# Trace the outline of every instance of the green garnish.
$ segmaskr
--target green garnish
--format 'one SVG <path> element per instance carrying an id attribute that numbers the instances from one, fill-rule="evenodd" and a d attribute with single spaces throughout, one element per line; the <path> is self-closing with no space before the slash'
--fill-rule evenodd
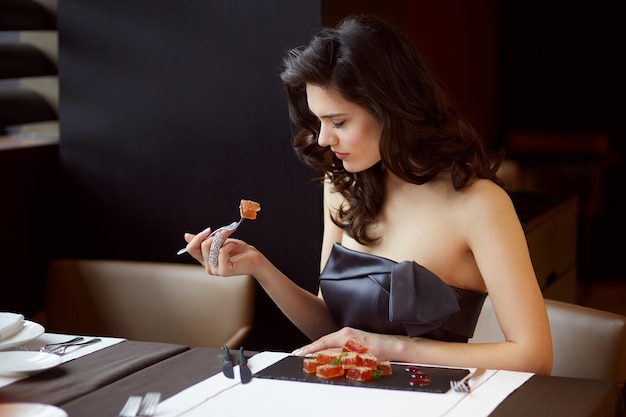
<path id="1" fill-rule="evenodd" d="M 340 365 L 342 357 L 346 355 L 346 353 L 342 353 L 342 354 L 337 356 L 333 361 L 328 364 L 332 365 Z"/>
<path id="2" fill-rule="evenodd" d="M 373 370 L 371 379 L 374 380 L 379 380 L 383 375 L 383 371 L 381 370 Z"/>

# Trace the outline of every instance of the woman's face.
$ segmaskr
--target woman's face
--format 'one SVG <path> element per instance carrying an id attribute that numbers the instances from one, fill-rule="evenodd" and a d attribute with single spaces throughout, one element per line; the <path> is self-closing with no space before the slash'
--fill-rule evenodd
<path id="1" fill-rule="evenodd" d="M 379 145 L 382 129 L 381 124 L 369 113 L 362 107 L 345 100 L 341 95 L 334 90 L 307 84 L 306 89 L 309 110 L 320 120 L 320 129 L 318 139 L 318 144 L 323 147 L 329 147 L 342 162 L 345 169 L 352 173 L 364 171 L 377 163 L 381 158 L 379 150 Z"/>

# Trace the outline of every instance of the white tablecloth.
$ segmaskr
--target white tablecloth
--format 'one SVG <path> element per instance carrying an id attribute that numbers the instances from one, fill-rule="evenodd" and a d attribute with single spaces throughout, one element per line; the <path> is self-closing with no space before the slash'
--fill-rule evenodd
<path id="1" fill-rule="evenodd" d="M 486 416 L 512 392 L 526 381 L 533 374 L 515 372 L 488 370 L 474 386 L 470 394 L 451 392 L 443 393 L 432 393 L 307 383 L 259 378 L 255 378 L 248 384 L 240 384 L 237 366 L 234 379 L 229 379 L 220 373 L 189 388 L 161 403 L 158 408 L 158 417 L 204 417 L 210 415 L 223 417 L 249 415 L 270 415 L 274 417 L 317 417 L 321 415 L 328 417 L 354 415 L 402 415 L 407 414 L 425 416 Z M 249 365 L 254 373 L 278 361 L 289 354 L 274 352 L 263 352 L 250 358 Z"/>

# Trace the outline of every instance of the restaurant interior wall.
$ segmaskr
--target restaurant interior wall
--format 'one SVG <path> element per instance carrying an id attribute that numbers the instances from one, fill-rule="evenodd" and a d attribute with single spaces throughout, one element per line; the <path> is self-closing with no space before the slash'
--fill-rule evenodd
<path id="1" fill-rule="evenodd" d="M 387 17 L 404 29 L 461 110 L 477 127 L 487 146 L 506 148 L 511 162 L 523 168 L 523 178 L 534 178 L 526 182 L 513 178 L 512 189 L 569 195 L 578 193 L 580 205 L 578 254 L 582 289 L 599 281 L 626 282 L 619 259 L 626 250 L 626 223 L 622 218 L 626 205 L 621 195 L 626 178 L 626 128 L 622 120 L 623 106 L 619 104 L 626 93 L 626 65 L 619 52 L 626 30 L 616 5 L 607 0 L 590 3 L 568 3 L 566 7 L 559 3 L 534 0 L 515 2 L 492 0 L 451 0 L 444 2 L 425 0 L 326 0 L 324 12 L 326 20 L 332 23 L 352 13 L 372 13 Z M 519 143 L 509 143 L 512 137 L 523 138 L 524 152 L 520 152 Z M 533 148 L 538 138 L 549 138 Z"/>
<path id="2" fill-rule="evenodd" d="M 3 266 L 0 275 L 0 311 L 18 311 L 30 315 L 42 306 L 40 295 L 47 254 L 53 233 L 51 209 L 56 198 L 55 193 L 58 175 L 58 100 L 56 0 L 1 0 L 0 5 L 0 197 L 0 262 Z"/>
<path id="3" fill-rule="evenodd" d="M 530 1 L 521 2 L 500 2 L 500 59 L 499 104 L 501 108 L 499 121 L 500 141 L 508 147 L 509 154 L 525 166 L 527 176 L 535 176 L 534 187 L 554 193 L 574 191 L 580 196 L 579 240 L 578 245 L 581 290 L 583 297 L 592 285 L 610 282 L 626 284 L 626 278 L 620 260 L 626 248 L 626 224 L 623 220 L 626 204 L 622 197 L 626 175 L 626 127 L 622 121 L 624 106 L 620 104 L 626 92 L 626 66 L 619 53 L 626 31 L 615 4 L 606 0 L 585 4 L 569 3 L 564 7 L 556 2 Z"/>
<path id="4" fill-rule="evenodd" d="M 64 192 L 59 224 L 58 247 L 51 256 L 191 263 L 198 264 L 189 254 L 175 255 L 185 244 L 183 234 L 238 221 L 240 199 L 258 200 L 262 208 L 256 220 L 244 222 L 235 236 L 253 244 L 290 277 L 309 290 L 316 291 L 321 233 L 321 188 L 310 180 L 319 174 L 301 165 L 290 146 L 293 129 L 288 117 L 285 97 L 278 74 L 283 51 L 306 42 L 312 30 L 321 26 L 321 2 L 227 0 L 191 1 L 59 0 L 61 127 L 60 159 Z M 254 328 L 245 346 L 250 349 L 287 349 L 305 341 L 304 337 L 282 314 L 259 287 Z"/>

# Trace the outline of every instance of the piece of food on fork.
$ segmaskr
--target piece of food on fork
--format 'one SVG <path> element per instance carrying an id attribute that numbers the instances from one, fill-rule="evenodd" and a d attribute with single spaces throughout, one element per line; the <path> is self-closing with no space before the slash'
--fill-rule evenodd
<path id="1" fill-rule="evenodd" d="M 239 206 L 240 212 L 240 219 L 227 225 L 221 227 L 215 230 L 210 233 L 209 237 L 214 236 L 218 232 L 229 231 L 236 230 L 243 221 L 244 219 L 248 219 L 253 220 L 257 218 L 257 212 L 261 210 L 260 203 L 250 200 L 242 199 Z M 181 249 L 177 252 L 177 256 L 187 252 L 187 247 Z"/>
<path id="2" fill-rule="evenodd" d="M 240 208 L 240 214 L 242 218 L 249 219 L 253 220 L 257 218 L 257 212 L 261 211 L 260 203 L 250 200 L 242 199 L 240 203 L 239 210 Z"/>

